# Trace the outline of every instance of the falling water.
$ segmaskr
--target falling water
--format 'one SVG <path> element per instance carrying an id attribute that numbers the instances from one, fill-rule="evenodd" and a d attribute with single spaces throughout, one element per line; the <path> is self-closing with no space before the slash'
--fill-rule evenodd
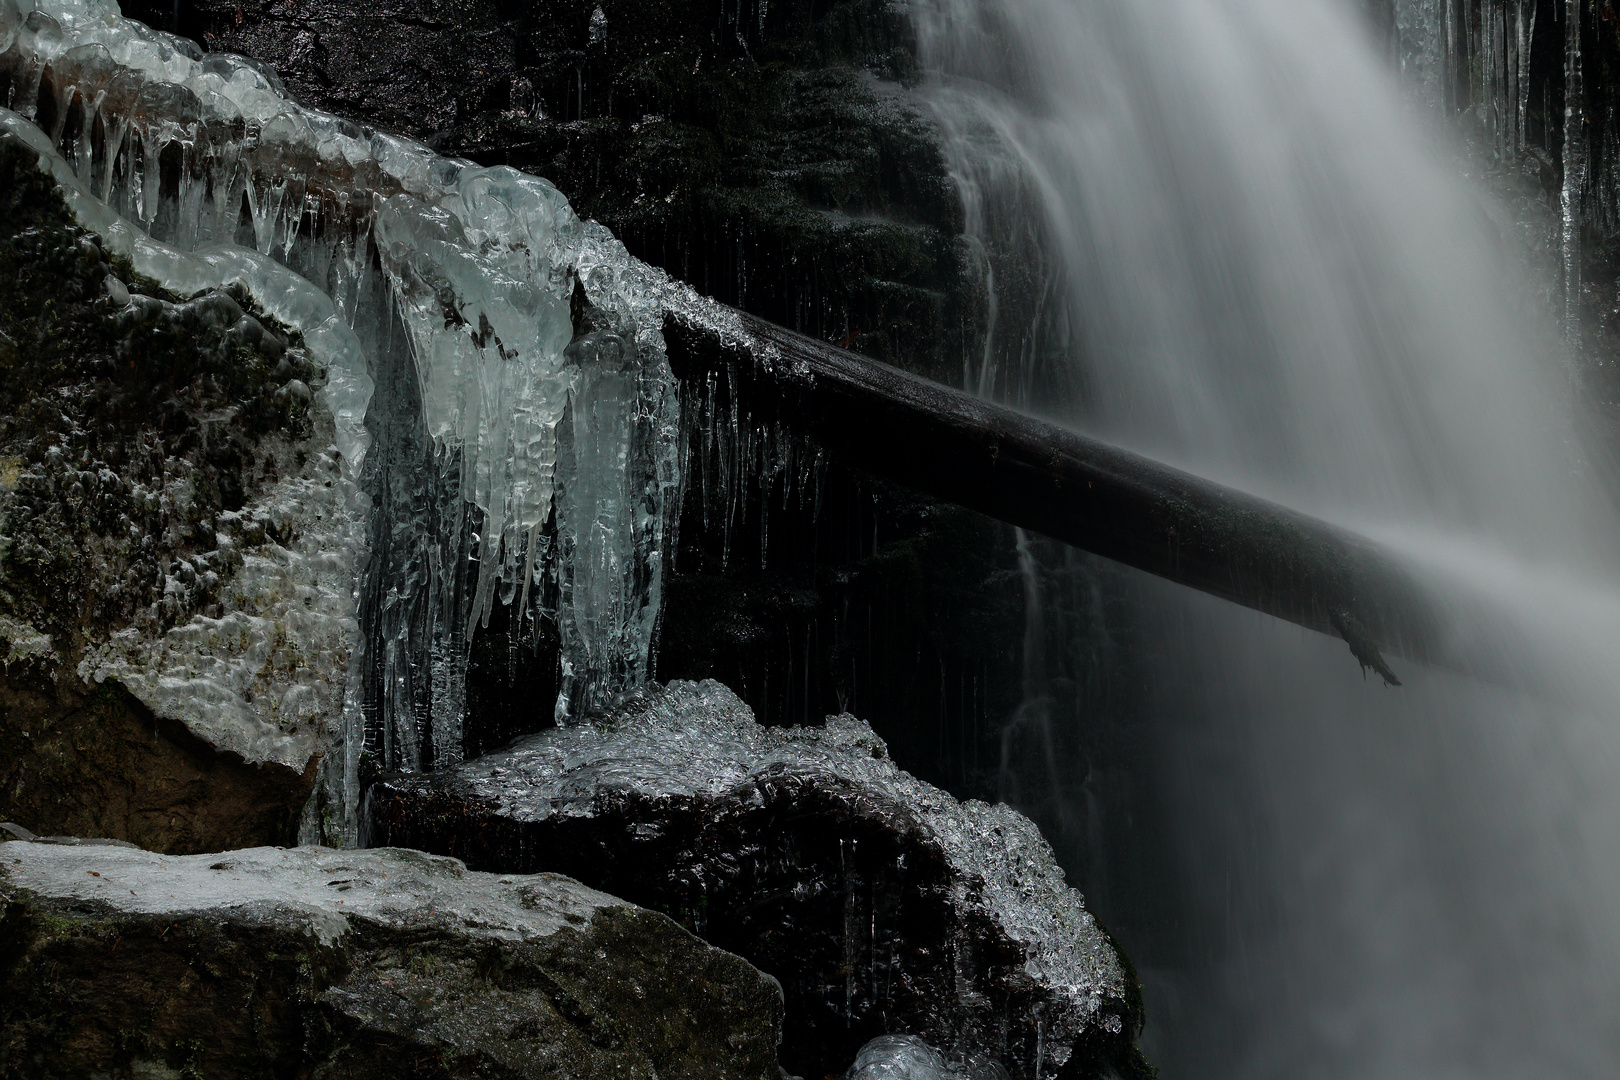
<path id="1" fill-rule="evenodd" d="M 1145 970 L 1151 1051 L 1170 1077 L 1488 1077 L 1613 1075 L 1620 1064 L 1620 815 L 1620 595 L 1614 559 L 1620 537 L 1603 462 L 1586 447 L 1555 314 L 1508 290 L 1503 243 L 1488 236 L 1485 196 L 1457 180 L 1350 4 L 1315 0 L 932 0 L 919 15 L 932 96 L 979 248 L 1008 250 L 1037 235 L 1052 274 L 1037 325 L 1007 327 L 966 379 L 1099 435 L 1381 537 L 1429 569 L 1494 594 L 1502 612 L 1494 625 L 1458 623 L 1459 636 L 1514 626 L 1544 678 L 1536 694 L 1404 665 L 1400 690 L 1364 681 L 1342 645 L 1178 589 L 1099 567 L 1098 582 L 1114 596 L 1114 628 L 1138 643 L 1122 676 L 1139 753 L 1132 783 L 1117 786 L 1113 822 L 1163 821 L 1160 835 L 1123 856 L 1136 882 L 1092 897 Z M 1523 146 L 1525 13 L 1504 14 L 1486 50 L 1501 79 L 1496 122 L 1511 153 Z M 1092 858 L 1085 829 L 1060 841 L 1077 867 Z M 1065 766 L 1082 775 L 1098 762 L 1073 748 Z M 1438 87 L 1455 89 L 1446 70 L 1425 70 Z M 1081 713 L 1080 727 L 1119 719 Z"/>

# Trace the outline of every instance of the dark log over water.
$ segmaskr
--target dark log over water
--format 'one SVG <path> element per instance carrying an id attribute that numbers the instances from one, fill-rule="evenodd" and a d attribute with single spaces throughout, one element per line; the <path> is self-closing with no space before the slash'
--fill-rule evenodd
<path id="1" fill-rule="evenodd" d="M 718 371 L 757 420 L 780 420 L 851 465 L 1130 566 L 1346 641 L 1359 663 L 1399 686 L 1381 651 L 1388 650 L 1414 660 L 1477 670 L 1480 663 L 1454 656 L 1443 640 L 1436 597 L 1392 552 L 1353 532 L 738 312 L 749 338 L 735 343 L 672 312 L 664 323 L 670 358 L 678 377 L 690 381 Z"/>

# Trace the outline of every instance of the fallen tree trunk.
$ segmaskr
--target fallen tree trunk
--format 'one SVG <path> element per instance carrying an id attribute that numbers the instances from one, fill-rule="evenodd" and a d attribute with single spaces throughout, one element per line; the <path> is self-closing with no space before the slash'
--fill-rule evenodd
<path id="1" fill-rule="evenodd" d="M 1386 649 L 1417 661 L 1462 666 L 1445 654 L 1435 598 L 1389 551 L 1352 532 L 741 313 L 742 334 L 725 333 L 673 311 L 666 315 L 665 334 L 672 367 L 684 381 L 722 372 L 735 395 L 763 420 L 773 415 L 850 465 L 1119 562 L 1346 641 L 1357 660 L 1393 686 L 1400 683 L 1381 653 Z"/>

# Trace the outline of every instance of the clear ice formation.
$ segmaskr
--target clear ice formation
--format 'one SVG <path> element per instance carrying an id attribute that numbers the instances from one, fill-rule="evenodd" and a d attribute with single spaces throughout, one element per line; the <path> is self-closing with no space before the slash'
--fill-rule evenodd
<path id="1" fill-rule="evenodd" d="M 999 1063 L 986 1057 L 974 1057 L 962 1062 L 952 1062 L 941 1052 L 914 1035 L 883 1035 L 872 1040 L 862 1047 L 842 1080 L 1007 1080 L 1007 1072 Z"/>
<path id="2" fill-rule="evenodd" d="M 204 53 L 193 43 L 123 18 L 113 0 L 0 0 L 0 103 L 46 133 L 86 214 L 132 221 L 94 226 L 145 257 L 136 266 L 179 291 L 233 276 L 262 276 L 271 290 L 288 287 L 271 268 L 308 282 L 336 319 L 296 318 L 268 300 L 266 307 L 347 358 L 335 367 L 376 383 L 370 411 L 352 394 L 334 408 L 378 435 L 362 486 L 376 495 L 369 570 L 361 595 L 375 698 L 366 705 L 367 744 L 387 768 L 407 770 L 459 760 L 468 649 L 497 601 L 516 605 L 515 621 L 556 618 L 562 642 L 564 681 L 556 712 L 565 721 L 646 681 L 666 530 L 680 478 L 678 404 L 661 337 L 662 313 L 672 307 L 724 325 L 720 311 L 631 257 L 603 227 L 580 221 L 552 184 L 510 169 L 441 158 L 419 144 L 361 127 L 288 101 L 275 73 L 244 57 Z M 569 305 L 576 281 L 609 323 L 576 340 Z M 347 469 L 359 467 L 359 445 L 340 449 Z"/>

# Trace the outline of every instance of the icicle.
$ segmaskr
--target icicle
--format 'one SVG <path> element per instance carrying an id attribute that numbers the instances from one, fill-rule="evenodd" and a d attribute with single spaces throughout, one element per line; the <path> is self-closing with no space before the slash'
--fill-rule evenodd
<path id="1" fill-rule="evenodd" d="M 100 186 L 96 193 L 101 202 L 110 204 L 112 200 L 111 193 L 118 176 L 117 166 L 119 161 L 126 158 L 126 140 L 128 132 L 128 120 L 122 117 L 108 117 L 103 115 L 104 142 L 103 155 L 105 163 L 105 172 Z"/>
<path id="2" fill-rule="evenodd" d="M 1443 62 L 1441 68 L 1441 94 L 1439 103 L 1444 114 L 1449 116 L 1455 112 L 1457 106 L 1456 97 L 1456 67 L 1458 56 L 1458 48 L 1456 38 L 1456 20 L 1455 0 L 1445 0 L 1444 6 L 1443 41 Z"/>
<path id="3" fill-rule="evenodd" d="M 1517 65 L 1516 104 L 1517 109 L 1515 152 L 1522 153 L 1529 144 L 1529 101 L 1531 89 L 1531 59 L 1537 8 L 1536 0 L 1516 0 Z"/>
<path id="4" fill-rule="evenodd" d="M 1512 153 L 1512 130 L 1510 98 L 1510 74 L 1511 66 L 1507 8 L 1508 0 L 1490 0 L 1490 18 L 1491 56 L 1490 63 L 1493 145 L 1498 160 L 1505 159 Z"/>
<path id="5" fill-rule="evenodd" d="M 139 220 L 149 228 L 157 217 L 160 195 L 160 154 L 163 144 L 149 131 L 143 131 L 141 143 L 142 151 L 142 182 L 138 206 Z"/>
<path id="6" fill-rule="evenodd" d="M 1565 334 L 1578 360 L 1581 346 L 1580 304 L 1581 284 L 1580 226 L 1587 151 L 1584 124 L 1584 91 L 1581 46 L 1581 0 L 1565 0 L 1565 99 L 1563 165 L 1563 180 L 1560 200 L 1562 217 L 1561 255 L 1564 299 L 1563 321 Z"/>

